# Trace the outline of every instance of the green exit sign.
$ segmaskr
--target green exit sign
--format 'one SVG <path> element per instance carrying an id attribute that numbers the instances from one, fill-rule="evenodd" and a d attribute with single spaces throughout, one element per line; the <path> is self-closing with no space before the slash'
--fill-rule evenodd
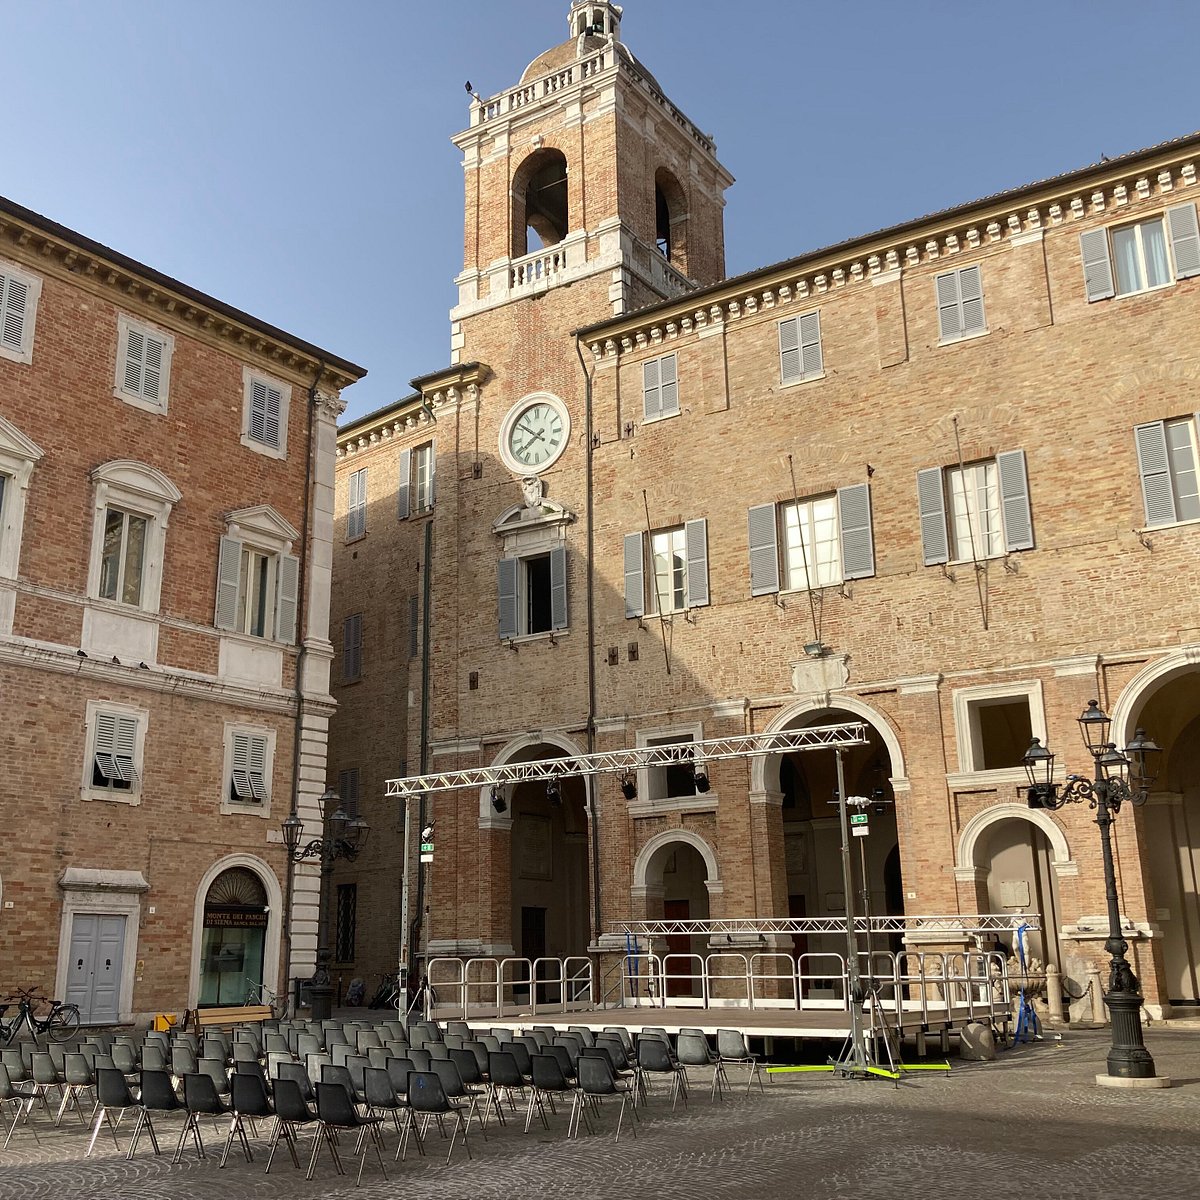
<path id="1" fill-rule="evenodd" d="M 423 842 L 420 846 L 421 853 L 432 853 L 434 850 L 434 843 L 430 842 Z"/>
<path id="2" fill-rule="evenodd" d="M 856 814 L 851 814 L 849 820 L 851 825 L 868 825 L 868 814 L 864 813 L 858 813 Z"/>

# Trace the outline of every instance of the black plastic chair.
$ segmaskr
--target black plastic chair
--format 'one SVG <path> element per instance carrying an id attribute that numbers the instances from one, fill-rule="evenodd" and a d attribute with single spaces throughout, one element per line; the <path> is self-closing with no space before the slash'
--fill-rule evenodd
<path id="1" fill-rule="evenodd" d="M 456 1138 L 460 1130 L 462 1134 L 462 1144 L 469 1160 L 472 1156 L 469 1145 L 467 1124 L 462 1105 L 448 1098 L 439 1075 L 435 1072 L 413 1071 L 409 1077 L 407 1091 L 408 1102 L 413 1113 L 412 1130 L 417 1128 L 415 1119 L 418 1113 L 424 1115 L 424 1131 L 428 1130 L 429 1122 L 436 1118 L 441 1134 L 445 1135 L 445 1116 L 454 1116 L 456 1124 L 451 1134 L 447 1162 L 451 1161 Z M 408 1137 L 407 1128 L 400 1146 L 401 1158 L 405 1157 Z"/>
<path id="2" fill-rule="evenodd" d="M 368 1112 L 367 1116 L 376 1116 L 385 1121 L 390 1113 L 399 1140 L 403 1134 L 403 1126 L 400 1115 L 402 1111 L 407 1112 L 407 1106 L 399 1097 L 386 1068 L 368 1067 L 364 1073 L 364 1088 Z"/>
<path id="3" fill-rule="evenodd" d="M 78 1096 L 82 1092 L 90 1092 L 94 1098 L 96 1083 L 94 1073 L 85 1056 L 76 1052 L 64 1053 L 62 1070 L 63 1088 L 63 1097 L 56 1119 L 56 1124 L 60 1124 L 66 1109 L 73 1104 L 82 1123 L 86 1124 L 89 1119 L 84 1117 Z"/>
<path id="4" fill-rule="evenodd" d="M 149 1132 L 155 1156 L 161 1153 L 151 1118 L 151 1112 L 169 1113 L 178 1111 L 181 1107 L 170 1074 L 165 1070 L 160 1071 L 143 1069 L 140 1076 L 141 1082 L 137 1105 L 139 1112 L 126 1157 L 131 1160 L 135 1155 L 138 1142 L 143 1131 Z"/>
<path id="5" fill-rule="evenodd" d="M 360 1183 L 366 1157 L 367 1137 L 376 1152 L 385 1181 L 387 1177 L 381 1151 L 382 1143 L 379 1132 L 380 1117 L 360 1117 L 345 1086 L 339 1083 L 320 1082 L 316 1086 L 318 1114 L 319 1120 L 306 1178 L 311 1181 L 315 1172 L 316 1163 L 322 1143 L 328 1146 L 338 1174 L 345 1174 L 338 1148 L 336 1130 L 356 1130 L 359 1136 L 355 1151 L 360 1160 L 355 1186 Z"/>
<path id="6" fill-rule="evenodd" d="M 276 1080 L 274 1093 L 276 1122 L 269 1146 L 269 1152 L 265 1173 L 269 1173 L 280 1137 L 285 1141 L 295 1167 L 301 1167 L 297 1152 L 297 1129 L 316 1122 L 318 1118 L 305 1101 L 301 1083 L 294 1078 L 290 1078 L 280 1075 Z"/>
<path id="7" fill-rule="evenodd" d="M 528 1134 L 532 1120 L 535 1107 L 545 1128 L 549 1128 L 543 1098 L 550 1104 L 551 1111 L 555 1113 L 554 1102 L 554 1095 L 571 1095 L 575 1091 L 565 1076 L 559 1058 L 551 1053 L 533 1055 L 531 1059 L 532 1067 L 532 1088 L 524 1130 Z"/>
<path id="8" fill-rule="evenodd" d="M 13 1118 L 6 1135 L 2 1148 L 7 1149 L 17 1125 L 20 1121 L 23 1113 L 28 1117 L 28 1109 L 32 1102 L 34 1092 L 26 1085 L 21 1083 L 15 1084 L 11 1081 L 7 1067 L 0 1063 L 0 1108 L 6 1105 L 12 1106 Z M 32 1125 L 27 1126 L 40 1146 L 40 1140 Z M 114 1141 L 116 1139 L 114 1128 Z"/>
<path id="9" fill-rule="evenodd" d="M 231 1106 L 234 1114 L 219 1163 L 221 1169 L 225 1166 L 235 1136 L 239 1137 L 247 1162 L 253 1162 L 253 1157 L 249 1147 L 245 1124 L 248 1119 L 251 1123 L 251 1131 L 257 1137 L 257 1131 L 253 1123 L 255 1119 L 271 1118 L 274 1114 L 260 1068 L 258 1073 L 251 1071 L 238 1071 L 231 1078 Z"/>
<path id="10" fill-rule="evenodd" d="M 485 1101 L 484 1111 L 485 1119 L 489 1108 L 494 1108 L 502 1125 L 506 1123 L 498 1095 L 500 1088 L 506 1092 L 511 1112 L 517 1112 L 512 1093 L 517 1089 L 524 1095 L 526 1080 L 520 1070 L 514 1055 L 506 1051 L 495 1051 L 488 1054 L 488 1084 Z"/>
<path id="11" fill-rule="evenodd" d="M 645 1082 L 647 1076 L 657 1074 L 669 1074 L 672 1078 L 671 1099 L 673 1112 L 676 1107 L 678 1100 L 681 1096 L 687 1108 L 687 1091 L 686 1074 L 683 1067 L 673 1056 L 667 1043 L 655 1037 L 643 1037 L 638 1038 L 637 1050 L 641 1082 Z"/>
<path id="12" fill-rule="evenodd" d="M 755 1078 L 759 1083 L 761 1092 L 765 1092 L 759 1066 L 759 1058 L 749 1050 L 745 1037 L 740 1031 L 731 1029 L 717 1029 L 717 1051 L 721 1064 L 746 1065 L 748 1070 L 746 1091 L 748 1095 Z"/>
<path id="13" fill-rule="evenodd" d="M 478 1112 L 477 1102 L 482 1090 L 468 1087 L 464 1081 L 456 1064 L 451 1059 L 441 1060 L 435 1059 L 432 1065 L 434 1072 L 440 1079 L 447 1098 L 451 1101 L 461 1100 L 467 1102 L 467 1124 L 474 1115 L 479 1121 L 481 1134 L 486 1142 L 487 1138 L 482 1115 Z"/>
<path id="14" fill-rule="evenodd" d="M 579 1114 L 583 1114 L 586 1121 L 585 1105 L 589 1099 L 596 1105 L 605 1096 L 621 1096 L 621 1104 L 614 1141 L 619 1142 L 627 1102 L 629 1102 L 635 1121 L 639 1120 L 634 1102 L 635 1093 L 629 1084 L 618 1082 L 607 1058 L 593 1050 L 583 1052 L 578 1062 L 579 1084 L 572 1113 L 575 1129 L 575 1136 L 578 1137 Z M 632 1130 L 636 1138 L 636 1129 Z"/>
<path id="15" fill-rule="evenodd" d="M 343 1087 L 350 1098 L 352 1103 L 358 1105 L 365 1104 L 365 1097 L 360 1090 L 356 1088 L 350 1071 L 347 1067 L 330 1064 L 326 1064 L 322 1066 L 321 1082 L 336 1084 Z"/>
<path id="16" fill-rule="evenodd" d="M 685 1070 L 688 1066 L 712 1067 L 712 1075 L 710 1100 L 724 1099 L 724 1091 L 729 1083 L 721 1058 L 710 1049 L 706 1036 L 702 1033 L 681 1030 L 677 1038 L 676 1057 Z"/>
<path id="17" fill-rule="evenodd" d="M 303 1100 L 309 1104 L 315 1104 L 315 1092 L 310 1078 L 304 1064 L 296 1062 L 280 1062 L 277 1067 L 277 1072 L 275 1082 L 277 1086 L 279 1080 L 289 1080 L 296 1083 L 300 1089 Z"/>
<path id="18" fill-rule="evenodd" d="M 191 1132 L 198 1155 L 202 1159 L 207 1157 L 200 1129 L 200 1118 L 205 1115 L 216 1117 L 232 1116 L 232 1108 L 223 1102 L 210 1075 L 201 1072 L 184 1075 L 184 1105 L 187 1115 L 179 1137 L 172 1163 L 180 1163 L 186 1136 Z M 242 1137 L 246 1154 L 249 1162 L 249 1148 L 243 1132 Z"/>

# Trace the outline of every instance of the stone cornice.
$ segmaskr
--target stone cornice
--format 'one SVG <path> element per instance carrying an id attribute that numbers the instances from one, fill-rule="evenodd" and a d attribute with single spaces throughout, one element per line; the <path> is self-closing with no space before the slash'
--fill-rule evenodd
<path id="1" fill-rule="evenodd" d="M 1019 245 L 1035 233 L 1070 225 L 1098 215 L 1135 214 L 1139 203 L 1153 198 L 1168 203 L 1195 197 L 1200 140 L 1193 137 L 1174 147 L 1131 154 L 1126 161 L 1108 163 L 860 238 L 702 289 L 675 300 L 578 330 L 578 335 L 597 359 L 635 351 L 770 310 L 814 307 L 825 296 L 848 287 L 879 281 L 889 273 L 898 280 L 906 270 L 943 263 L 950 267 L 974 250 Z"/>
<path id="2" fill-rule="evenodd" d="M 225 341 L 239 359 L 258 358 L 269 370 L 292 376 L 294 382 L 308 384 L 321 369 L 324 383 L 340 390 L 366 375 L 365 369 L 302 340 L 12 202 L 0 196 L 0 256 L 9 256 L 41 273 L 51 274 L 102 296 L 126 311 L 133 307 L 148 318 L 202 339 Z"/>

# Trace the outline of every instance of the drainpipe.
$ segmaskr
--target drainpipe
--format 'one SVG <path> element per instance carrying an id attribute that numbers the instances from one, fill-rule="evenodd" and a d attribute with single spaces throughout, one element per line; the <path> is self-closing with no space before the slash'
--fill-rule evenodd
<path id="1" fill-rule="evenodd" d="M 297 628 L 299 648 L 296 661 L 295 694 L 296 711 L 294 722 L 291 798 L 289 815 L 297 814 L 300 773 L 300 749 L 302 733 L 303 698 L 303 668 L 306 655 L 306 613 L 305 608 L 310 550 L 308 543 L 312 502 L 312 491 L 315 413 L 318 385 L 325 369 L 322 362 L 308 390 L 304 503 L 302 519 L 300 567 L 297 600 Z M 289 855 L 287 864 L 283 928 L 285 976 L 282 992 L 277 986 L 277 993 L 288 996 L 290 1001 L 292 949 L 292 906 L 296 865 Z"/>
<path id="2" fill-rule="evenodd" d="M 578 335 L 575 336 L 575 346 L 584 376 L 586 423 L 586 627 L 588 702 L 586 729 L 587 753 L 595 753 L 596 683 L 594 633 L 594 519 L 593 504 L 594 494 L 593 387 L 592 378 L 583 355 Z M 592 842 L 593 938 L 597 946 L 602 932 L 600 846 L 597 799 L 598 775 L 592 774 L 589 790 L 589 813 Z"/>

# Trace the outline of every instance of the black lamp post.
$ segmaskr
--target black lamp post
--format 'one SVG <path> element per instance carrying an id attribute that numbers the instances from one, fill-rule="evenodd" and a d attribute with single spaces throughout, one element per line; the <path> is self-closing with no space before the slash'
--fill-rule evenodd
<path id="1" fill-rule="evenodd" d="M 1029 778 L 1028 807 L 1057 809 L 1068 803 L 1087 802 L 1096 812 L 1096 824 L 1100 827 L 1109 929 L 1104 948 L 1111 956 L 1108 990 L 1103 999 L 1110 1013 L 1112 1040 L 1107 1060 L 1107 1075 L 1122 1078 L 1154 1078 L 1154 1060 L 1144 1045 L 1139 1013 L 1143 1000 L 1137 980 L 1125 956 L 1128 945 L 1122 933 L 1111 841 L 1111 826 L 1123 803 L 1142 806 L 1157 775 L 1157 756 L 1162 750 L 1139 727 L 1132 742 L 1121 752 L 1108 739 L 1111 720 L 1093 699 L 1078 719 L 1085 746 L 1094 759 L 1093 778 L 1069 774 L 1061 787 L 1053 781 L 1054 755 L 1035 738 L 1023 761 Z"/>
<path id="2" fill-rule="evenodd" d="M 297 863 L 309 858 L 319 859 L 321 866 L 321 880 L 318 945 L 315 971 L 310 983 L 311 1011 L 314 1020 L 328 1019 L 331 1015 L 333 986 L 329 970 L 332 953 L 329 942 L 329 907 L 328 882 L 333 872 L 333 863 L 337 858 L 354 859 L 365 845 L 369 832 L 369 824 L 362 817 L 349 818 L 342 806 L 338 794 L 330 788 L 319 800 L 324 821 L 329 810 L 326 835 L 301 845 L 305 822 L 293 811 L 282 823 L 283 837 L 291 860 Z"/>

